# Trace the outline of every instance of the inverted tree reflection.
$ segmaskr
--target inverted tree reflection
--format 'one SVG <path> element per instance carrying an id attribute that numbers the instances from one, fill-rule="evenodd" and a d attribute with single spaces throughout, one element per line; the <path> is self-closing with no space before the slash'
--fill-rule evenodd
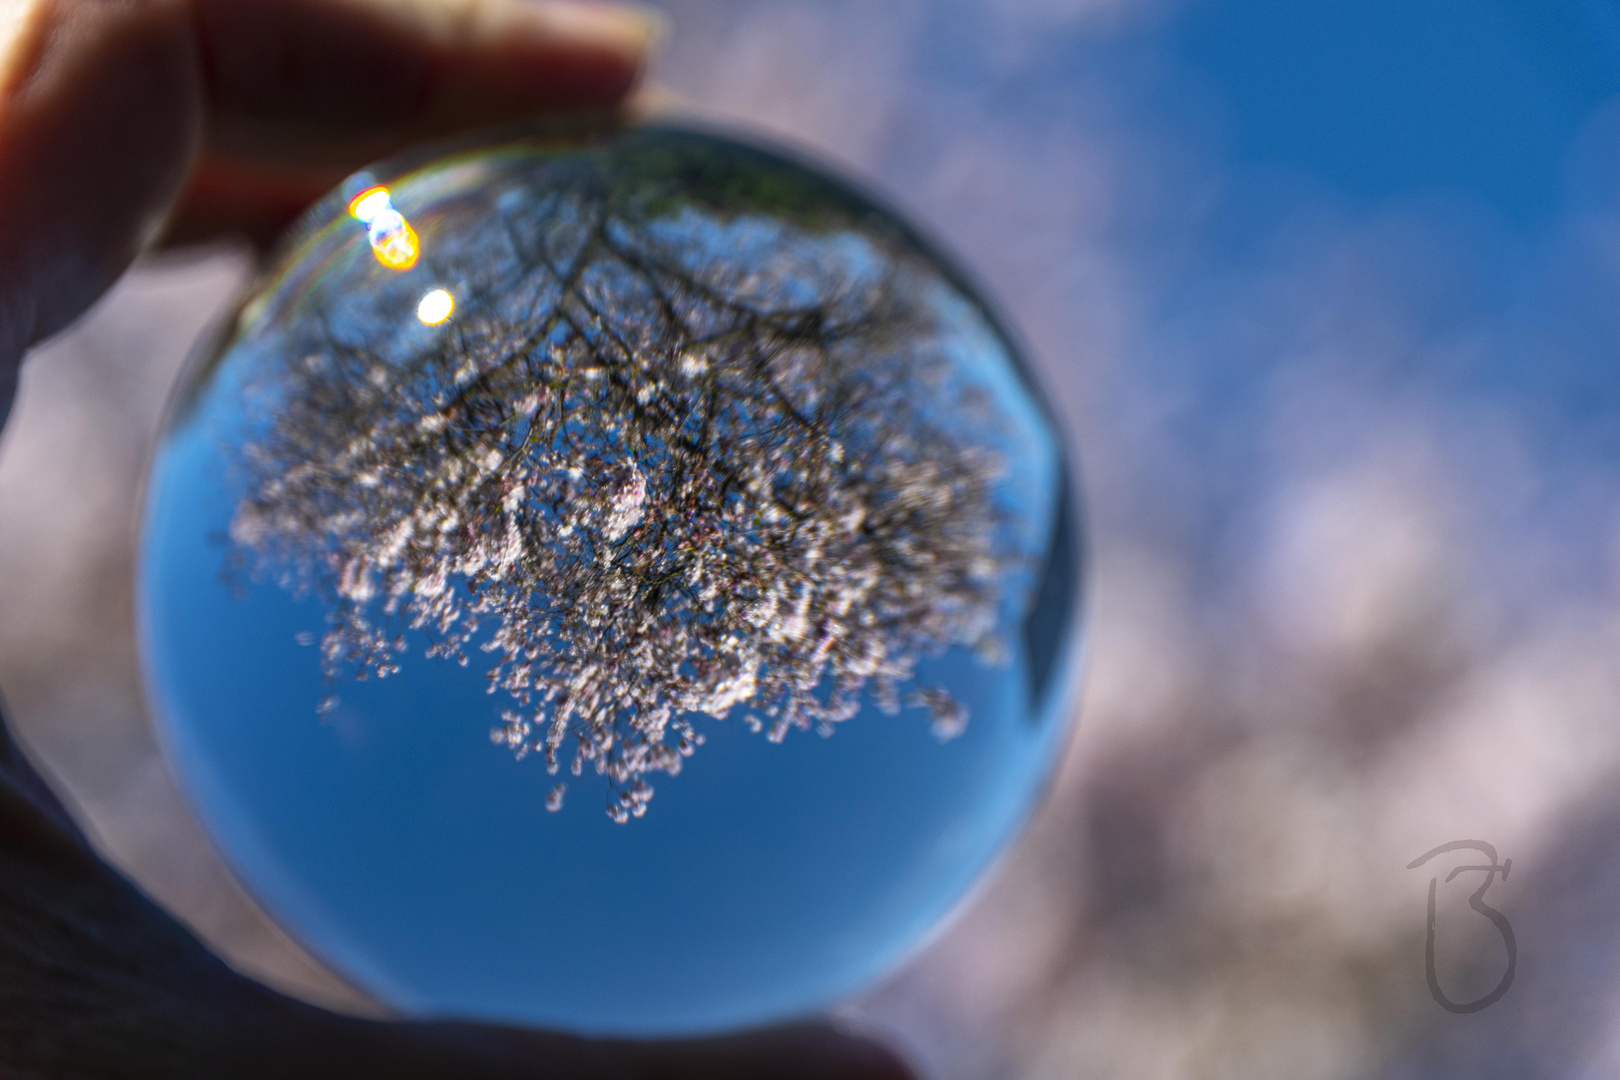
<path id="1" fill-rule="evenodd" d="M 271 361 L 275 419 L 239 455 L 246 484 L 230 529 L 237 564 L 330 600 L 334 613 L 321 650 L 329 678 L 388 676 L 405 657 L 407 627 L 427 635 L 427 655 L 468 663 L 470 650 L 491 652 L 490 687 L 514 699 L 493 739 L 577 774 L 588 764 L 610 779 L 609 814 L 621 822 L 646 810 L 649 772 L 674 773 L 702 741 L 693 714 L 732 715 L 779 741 L 793 728 L 830 731 L 870 700 L 891 713 L 907 701 L 929 708 L 941 738 L 961 732 L 967 709 L 940 687 L 911 686 L 919 659 L 959 645 L 999 658 L 998 622 L 1009 572 L 1026 558 L 998 492 L 1000 416 L 987 392 L 960 372 L 946 286 L 905 240 L 870 222 L 723 209 L 671 183 L 628 184 L 589 160 L 540 164 L 470 223 L 423 227 L 424 262 L 441 281 L 458 281 L 454 318 L 430 332 L 412 314 L 414 301 L 333 304 L 313 314 Z"/>

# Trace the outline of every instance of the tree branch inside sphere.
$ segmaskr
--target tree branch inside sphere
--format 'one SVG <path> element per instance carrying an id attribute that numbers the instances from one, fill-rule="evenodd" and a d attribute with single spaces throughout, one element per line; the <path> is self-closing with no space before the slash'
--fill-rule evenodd
<path id="1" fill-rule="evenodd" d="M 245 491 L 230 522 L 231 571 L 277 578 L 286 588 L 327 598 L 333 611 L 320 651 L 328 680 L 390 676 L 420 639 L 426 656 L 463 664 L 488 653 L 490 690 L 511 700 L 491 738 L 520 756 L 540 754 L 550 772 L 593 770 L 609 779 L 608 815 L 622 823 L 647 811 L 653 772 L 674 775 L 703 742 L 699 717 L 734 717 L 777 742 L 796 729 L 830 734 L 869 703 L 892 715 L 907 703 L 928 709 L 935 734 L 947 740 L 965 729 L 968 710 L 944 689 L 916 684 L 917 662 L 961 645 L 991 664 L 1007 662 L 999 631 L 1010 575 L 1032 564 L 1001 494 L 1005 415 L 953 357 L 950 291 L 907 241 L 875 223 L 819 213 L 784 215 L 697 198 L 677 174 L 635 176 L 590 154 L 532 161 L 478 212 L 411 210 L 422 262 L 363 297 L 305 291 L 293 333 L 281 333 L 249 389 L 270 419 L 233 454 Z M 456 300 L 439 324 L 418 316 L 427 280 Z"/>

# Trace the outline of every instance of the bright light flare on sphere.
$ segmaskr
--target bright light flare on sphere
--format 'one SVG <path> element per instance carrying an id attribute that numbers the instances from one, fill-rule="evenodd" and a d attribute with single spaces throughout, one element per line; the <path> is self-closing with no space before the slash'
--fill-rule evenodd
<path id="1" fill-rule="evenodd" d="M 349 213 L 367 227 L 368 241 L 379 263 L 396 271 L 408 270 L 415 266 L 420 256 L 420 241 L 417 233 L 393 206 L 390 192 L 386 187 L 373 186 L 355 196 L 348 204 Z"/>
<path id="2" fill-rule="evenodd" d="M 177 395 L 152 465 L 139 568 L 139 624 L 147 691 L 175 768 L 232 868 L 278 922 L 346 977 L 399 1011 L 636 1036 L 695 1034 L 785 1019 L 825 1008 L 892 970 L 945 918 L 1027 819 L 1060 753 L 1074 684 L 1079 528 L 1061 441 L 1024 362 L 982 296 L 914 230 L 836 177 L 767 150 L 671 127 L 631 127 L 566 138 L 548 130 L 377 165 L 311 211 Z M 455 291 L 398 272 L 419 254 L 402 209 L 431 228 L 433 274 Z"/>
<path id="3" fill-rule="evenodd" d="M 454 309 L 454 300 L 451 294 L 443 289 L 435 289 L 424 295 L 419 302 L 417 308 L 417 317 L 423 324 L 432 326 L 441 324 L 449 318 Z"/>

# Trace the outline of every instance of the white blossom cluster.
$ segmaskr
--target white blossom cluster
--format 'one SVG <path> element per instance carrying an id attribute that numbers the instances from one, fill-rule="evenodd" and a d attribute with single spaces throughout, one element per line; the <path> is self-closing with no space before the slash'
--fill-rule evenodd
<path id="1" fill-rule="evenodd" d="M 929 708 L 942 739 L 961 732 L 968 711 L 939 687 L 905 689 L 920 658 L 963 644 L 993 657 L 1005 576 L 1019 557 L 996 490 L 995 410 L 957 375 L 929 290 L 939 279 L 901 243 L 685 208 L 651 214 L 584 186 L 512 206 L 438 244 L 441 264 L 458 261 L 469 282 L 452 323 L 410 348 L 355 315 L 330 316 L 275 371 L 276 417 L 241 456 L 247 480 L 230 536 L 255 569 L 334 600 L 335 616 L 321 646 L 327 675 L 389 676 L 406 650 L 405 628 L 426 633 L 428 655 L 468 663 L 470 650 L 491 653 L 490 688 L 513 699 L 492 739 L 577 776 L 587 765 L 610 779 L 609 815 L 621 822 L 646 811 L 650 773 L 676 774 L 703 739 L 693 719 L 734 715 L 775 742 L 797 727 L 828 734 L 870 699 L 892 714 L 905 702 Z M 560 783 L 546 805 L 562 806 Z"/>

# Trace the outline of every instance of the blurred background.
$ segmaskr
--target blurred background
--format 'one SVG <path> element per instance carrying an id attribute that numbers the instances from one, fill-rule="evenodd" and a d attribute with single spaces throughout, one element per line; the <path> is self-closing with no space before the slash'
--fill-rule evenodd
<path id="1" fill-rule="evenodd" d="M 669 0 L 670 33 L 653 75 L 698 111 L 818 152 L 883 194 L 959 253 L 1020 328 L 1082 464 L 1091 551 L 1087 675 L 1072 744 L 1042 812 L 971 904 L 912 964 L 844 1009 L 943 1078 L 1578 1078 L 1620 1075 L 1620 263 L 1620 4 L 1609 0 L 917 0 Z M 170 780 L 144 715 L 130 625 L 135 510 L 145 457 L 170 380 L 196 337 L 252 271 L 242 251 L 221 250 L 145 263 L 76 328 L 34 354 L 0 456 L 0 680 L 17 730 L 108 856 L 242 969 L 312 1001 L 377 1012 L 282 936 L 232 883 Z M 1507 956 L 1497 929 L 1467 904 L 1485 878 L 1469 851 L 1406 867 L 1438 844 L 1482 839 L 1513 863 L 1485 900 L 1510 920 L 1518 947 L 1515 980 L 1498 1004 L 1461 1016 L 1432 1000 L 1425 975 L 1426 902 L 1436 876 L 1436 971 L 1451 1001 L 1479 999 L 1502 979 Z"/>

